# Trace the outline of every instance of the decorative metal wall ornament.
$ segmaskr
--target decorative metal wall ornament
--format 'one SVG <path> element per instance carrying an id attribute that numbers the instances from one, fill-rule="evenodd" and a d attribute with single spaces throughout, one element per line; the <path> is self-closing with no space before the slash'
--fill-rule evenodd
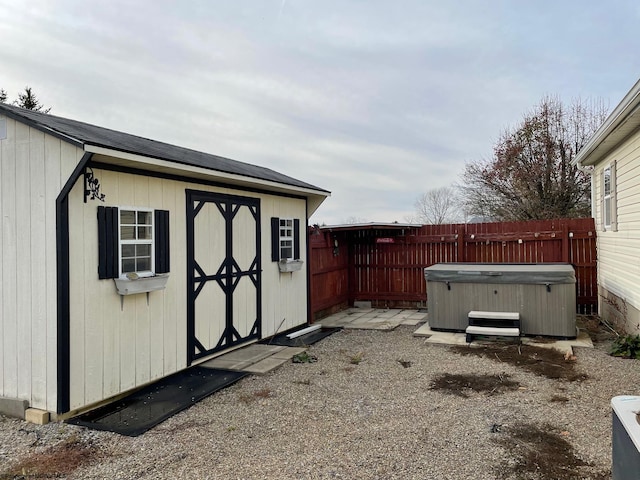
<path id="1" fill-rule="evenodd" d="M 100 193 L 100 184 L 99 180 L 95 177 L 92 168 L 86 167 L 84 174 L 85 185 L 84 198 L 84 202 L 86 203 L 88 199 L 91 200 L 99 200 L 103 202 L 105 201 L 105 194 Z"/>

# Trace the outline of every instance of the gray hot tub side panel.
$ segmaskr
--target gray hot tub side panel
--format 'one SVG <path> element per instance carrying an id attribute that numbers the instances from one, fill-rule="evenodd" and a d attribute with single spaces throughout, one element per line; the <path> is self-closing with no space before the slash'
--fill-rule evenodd
<path id="1" fill-rule="evenodd" d="M 545 265 L 561 272 L 535 276 L 533 283 L 528 276 L 529 283 L 522 280 L 518 284 L 514 280 L 526 272 L 522 265 L 493 265 L 489 267 L 491 272 L 496 271 L 496 267 L 515 267 L 506 275 L 499 276 L 499 280 L 489 284 L 492 276 L 476 281 L 469 281 L 466 275 L 460 277 L 450 276 L 451 280 L 436 280 L 425 270 L 429 311 L 429 325 L 436 330 L 464 331 L 468 325 L 468 312 L 472 310 L 490 311 L 519 312 L 521 319 L 521 332 L 526 335 L 540 335 L 572 338 L 576 336 L 575 279 L 571 265 Z M 445 271 L 458 273 L 460 265 L 447 264 Z M 464 265 L 470 271 L 476 271 L 485 265 Z M 508 282 L 501 281 L 509 276 L 513 279 Z M 479 276 L 473 275 L 473 279 L 477 280 Z"/>

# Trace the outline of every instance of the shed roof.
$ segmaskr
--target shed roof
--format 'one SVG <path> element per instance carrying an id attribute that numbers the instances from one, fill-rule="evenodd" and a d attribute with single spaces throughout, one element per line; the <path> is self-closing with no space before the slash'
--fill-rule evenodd
<path id="1" fill-rule="evenodd" d="M 111 150 L 164 160 L 190 166 L 203 168 L 246 177 L 283 184 L 304 189 L 314 190 L 326 196 L 328 191 L 267 168 L 246 163 L 215 155 L 201 152 L 186 148 L 109 129 L 74 120 L 38 112 L 0 103 L 0 113 L 29 125 L 34 128 L 62 139 L 86 150 L 88 146 L 103 147 Z"/>
<path id="2" fill-rule="evenodd" d="M 578 153 L 572 162 L 578 165 L 592 166 L 603 160 L 611 151 L 617 147 L 632 134 L 636 132 L 640 126 L 640 79 L 624 97 L 620 103 L 607 118 L 602 125 L 593 135 L 587 143 Z"/>
<path id="3" fill-rule="evenodd" d="M 416 229 L 421 228 L 422 224 L 400 223 L 367 222 L 365 223 L 343 224 L 331 225 L 323 225 L 318 227 L 322 230 L 335 231 L 349 231 L 372 230 L 393 230 Z"/>

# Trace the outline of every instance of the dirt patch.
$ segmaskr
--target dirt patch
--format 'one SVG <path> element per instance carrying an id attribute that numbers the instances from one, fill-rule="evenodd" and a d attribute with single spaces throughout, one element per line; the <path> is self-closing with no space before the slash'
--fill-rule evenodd
<path id="1" fill-rule="evenodd" d="M 581 381 L 589 378 L 586 374 L 575 371 L 576 360 L 565 359 L 563 354 L 553 349 L 526 345 L 500 345 L 496 344 L 480 347 L 458 346 L 450 347 L 450 350 L 464 356 L 470 355 L 489 358 L 497 362 L 508 363 L 540 376 L 551 379 L 569 381 Z"/>
<path id="2" fill-rule="evenodd" d="M 398 359 L 397 362 L 405 368 L 409 368 L 412 366 L 412 362 L 410 361 L 404 360 L 402 359 Z"/>
<path id="3" fill-rule="evenodd" d="M 491 395 L 500 394 L 507 391 L 516 390 L 521 386 L 518 382 L 510 380 L 508 374 L 492 375 L 468 375 L 450 374 L 446 373 L 440 375 L 433 380 L 430 387 L 431 390 L 438 390 L 447 393 L 467 398 L 469 397 L 469 391 Z"/>
<path id="4" fill-rule="evenodd" d="M 554 338 L 538 336 L 534 337 L 528 338 L 531 342 L 539 344 L 549 344 L 555 342 Z"/>
<path id="5" fill-rule="evenodd" d="M 594 345 L 601 344 L 607 344 L 616 339 L 618 335 L 609 327 L 601 321 L 600 317 L 596 315 L 578 315 L 576 321 L 579 329 L 588 333 Z"/>
<path id="6" fill-rule="evenodd" d="M 70 474 L 82 465 L 98 460 L 101 456 L 97 449 L 91 444 L 81 441 L 73 437 L 49 448 L 39 453 L 33 453 L 22 460 L 11 468 L 0 472 L 0 479 L 53 478 L 60 478 Z"/>
<path id="7" fill-rule="evenodd" d="M 569 432 L 565 431 L 559 432 L 549 425 L 540 426 L 529 424 L 513 424 L 500 429 L 499 436 L 494 440 L 508 451 L 508 455 L 511 459 L 500 464 L 495 471 L 498 478 L 503 479 L 513 478 L 558 479 L 608 478 L 609 472 L 596 472 L 592 474 L 590 464 L 576 456 L 573 447 L 568 440 Z"/>

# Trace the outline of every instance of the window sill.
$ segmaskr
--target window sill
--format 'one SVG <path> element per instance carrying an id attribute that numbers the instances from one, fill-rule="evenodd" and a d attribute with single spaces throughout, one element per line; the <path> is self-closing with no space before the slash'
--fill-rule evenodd
<path id="1" fill-rule="evenodd" d="M 129 295 L 141 293 L 147 293 L 151 291 L 166 289 L 165 288 L 170 274 L 158 274 L 158 275 L 147 277 L 141 277 L 133 280 L 127 279 L 114 279 L 114 280 L 119 295 Z"/>
<path id="2" fill-rule="evenodd" d="M 278 264 L 280 272 L 292 272 L 301 270 L 303 264 L 303 260 L 295 260 L 287 259 L 285 260 L 279 260 Z"/>

